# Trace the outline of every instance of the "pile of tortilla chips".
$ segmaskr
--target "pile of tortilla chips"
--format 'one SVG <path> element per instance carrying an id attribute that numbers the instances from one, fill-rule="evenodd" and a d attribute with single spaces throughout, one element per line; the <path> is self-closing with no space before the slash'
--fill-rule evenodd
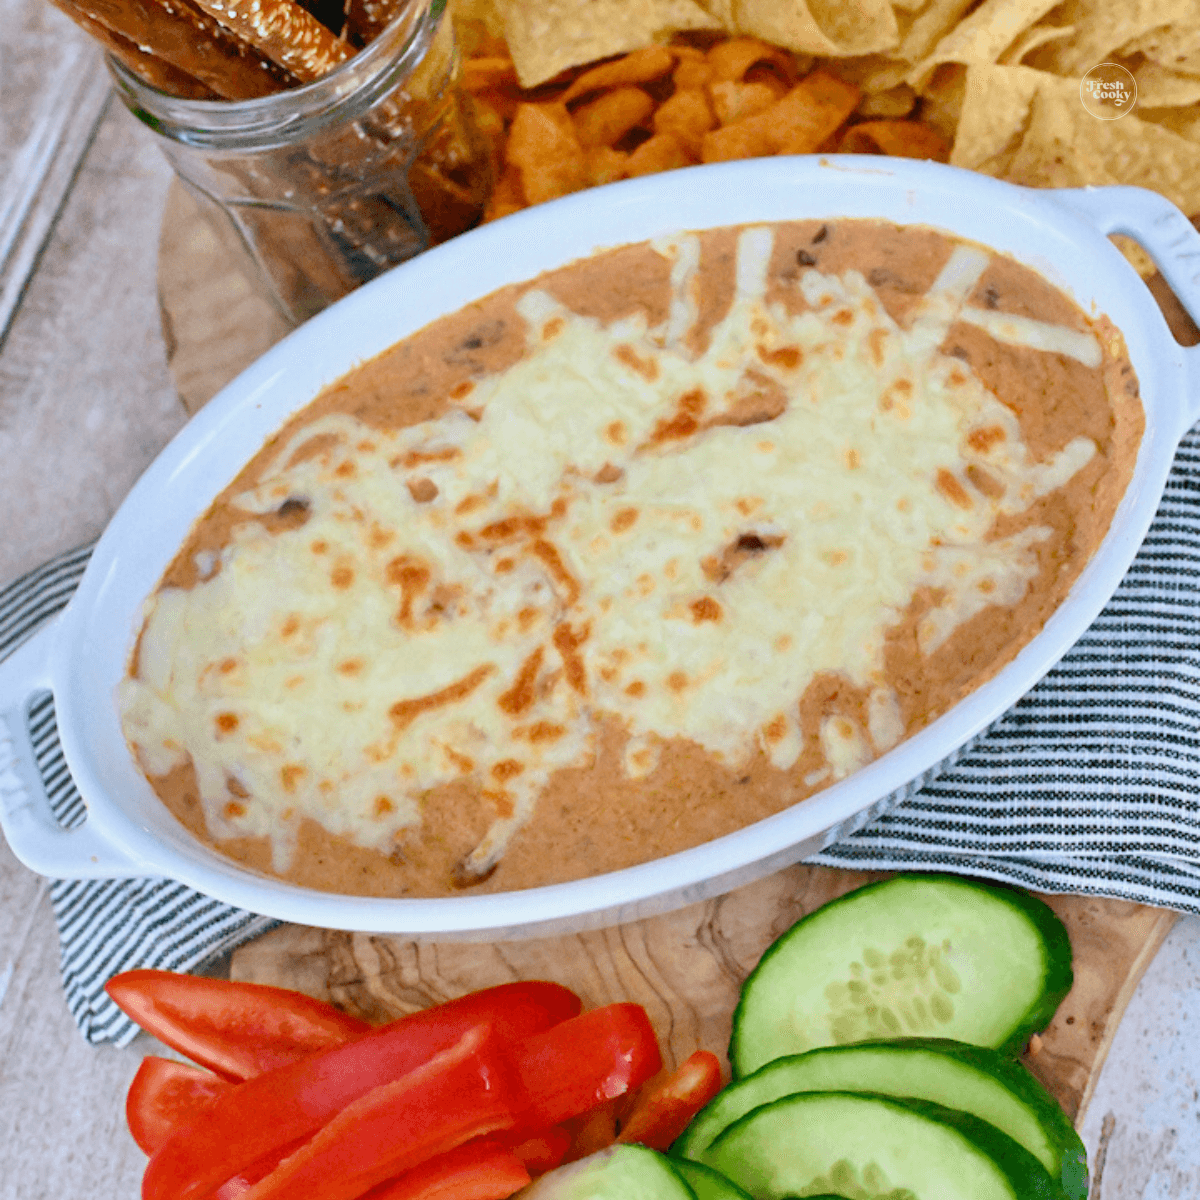
<path id="1" fill-rule="evenodd" d="M 1156 189 L 1190 215 L 1200 213 L 1200 0 L 770 0 L 450 0 L 465 55 L 464 83 L 478 101 L 483 129 L 493 142 L 499 179 L 488 218 L 595 184 L 701 162 L 777 154 L 846 151 L 933 158 L 1032 186 L 1128 183 Z M 1119 119 L 1100 119 L 1081 102 L 1080 85 L 1087 72 L 1107 62 L 1127 69 L 1137 86 L 1137 105 Z M 1127 251 L 1144 274 L 1154 271 L 1149 259 L 1130 242 Z"/>

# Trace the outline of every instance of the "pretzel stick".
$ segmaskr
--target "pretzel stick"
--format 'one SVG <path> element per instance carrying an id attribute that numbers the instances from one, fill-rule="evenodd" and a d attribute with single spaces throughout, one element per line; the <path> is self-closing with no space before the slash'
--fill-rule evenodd
<path id="1" fill-rule="evenodd" d="M 142 49 L 201 81 L 219 96 L 229 100 L 247 99 L 277 92 L 290 83 L 286 75 L 252 48 L 231 37 L 221 26 L 185 0 L 69 0 L 77 10 Z"/>
<path id="2" fill-rule="evenodd" d="M 396 16 L 400 7 L 398 0 L 346 0 L 346 23 L 350 32 L 359 42 L 366 44 L 376 37 Z"/>
<path id="3" fill-rule="evenodd" d="M 251 46 L 303 83 L 312 82 L 355 54 L 354 47 L 341 40 L 293 0 L 196 0 L 199 6 L 235 36 Z"/>
<path id="4" fill-rule="evenodd" d="M 99 43 L 106 52 L 119 61 L 142 81 L 164 92 L 185 99 L 207 100 L 216 98 L 216 94 L 197 79 L 160 58 L 143 50 L 132 42 L 109 29 L 76 7 L 68 0 L 49 0 Z"/>

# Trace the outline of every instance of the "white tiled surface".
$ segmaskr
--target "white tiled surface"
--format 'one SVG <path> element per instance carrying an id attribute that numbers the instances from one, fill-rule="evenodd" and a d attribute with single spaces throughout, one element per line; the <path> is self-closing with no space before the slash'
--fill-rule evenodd
<path id="1" fill-rule="evenodd" d="M 53 554 L 96 535 L 140 471 L 185 419 L 166 368 L 156 300 L 155 263 L 160 215 L 170 175 L 146 133 L 111 103 L 0 354 L 0 586 Z M 44 883 L 20 866 L 0 841 L 0 1200 L 135 1199 L 144 1160 L 123 1129 L 123 1094 L 147 1045 L 124 1050 L 87 1048 L 71 1022 L 58 988 L 56 940 Z M 1200 917 L 1181 920 L 1155 960 L 1125 1018 L 1083 1129 L 1094 1162 L 1104 1129 L 1109 1130 L 1096 1200 L 1193 1200 L 1200 1195 Z M 13 70 L 14 54 L 30 54 L 59 18 L 39 0 L 0 0 L 0 176 L 10 167 L 19 130 L 14 114 L 25 111 L 37 72 Z"/>

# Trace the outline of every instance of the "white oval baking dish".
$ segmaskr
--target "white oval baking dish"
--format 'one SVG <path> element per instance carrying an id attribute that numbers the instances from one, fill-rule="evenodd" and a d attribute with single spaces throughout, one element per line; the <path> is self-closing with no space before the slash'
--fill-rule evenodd
<path id="1" fill-rule="evenodd" d="M 757 160 L 693 168 L 587 191 L 515 215 L 444 244 L 357 291 L 299 329 L 230 384 L 181 431 L 140 479 L 103 534 L 70 606 L 0 666 L 0 824 L 17 858 L 44 876 L 72 878 L 168 876 L 244 909 L 315 926 L 449 938 L 501 938 L 566 932 L 638 918 L 721 893 L 807 856 L 870 820 L 956 758 L 1055 663 L 1087 628 L 1120 582 L 1154 515 L 1180 436 L 1200 417 L 1200 347 L 1185 351 L 1174 340 L 1150 294 L 1105 235 L 1126 232 L 1146 247 L 1191 313 L 1200 318 L 1200 237 L 1177 209 L 1155 193 L 1131 187 L 1036 192 L 937 164 L 883 158 L 813 156 Z M 937 227 L 1013 255 L 1071 294 L 1086 311 L 1107 315 L 1123 332 L 1141 387 L 1147 425 L 1132 481 L 1103 543 L 1047 626 L 1007 667 L 927 728 L 861 771 L 787 811 L 695 849 L 607 875 L 527 891 L 433 899 L 377 899 L 310 891 L 243 869 L 196 841 L 160 803 L 127 751 L 114 699 L 147 598 L 195 520 L 286 417 L 359 362 L 472 299 L 604 248 L 676 232 L 730 224 L 820 217 L 864 217 Z M 88 821 L 74 832 L 61 829 L 50 812 L 26 733 L 25 711 L 34 692 L 52 690 L 65 758 L 88 808 Z"/>

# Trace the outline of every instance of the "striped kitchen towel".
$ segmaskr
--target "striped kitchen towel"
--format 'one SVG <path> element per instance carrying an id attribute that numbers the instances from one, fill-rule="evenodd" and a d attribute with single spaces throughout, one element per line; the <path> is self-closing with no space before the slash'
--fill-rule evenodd
<path id="1" fill-rule="evenodd" d="M 1090 893 L 1200 913 L 1200 426 L 1182 441 L 1157 517 L 1131 569 L 1099 618 L 1061 663 L 956 762 L 919 792 L 808 861 L 825 865 L 877 869 L 942 869 L 1015 883 L 1046 892 Z M 137 1031 L 106 998 L 102 985 L 113 973 L 139 965 L 195 971 L 274 924 L 267 918 L 232 908 L 167 879 L 52 883 L 49 891 L 60 934 L 63 983 L 71 1011 L 88 1041 L 127 1043 Z M 0 658 L 65 605 L 83 572 L 91 549 L 85 546 L 33 572 L 0 592 Z M 56 735 L 52 697 L 35 697 L 28 712 L 32 737 L 57 817 L 67 826 L 86 820 L 86 810 L 68 774 Z"/>

